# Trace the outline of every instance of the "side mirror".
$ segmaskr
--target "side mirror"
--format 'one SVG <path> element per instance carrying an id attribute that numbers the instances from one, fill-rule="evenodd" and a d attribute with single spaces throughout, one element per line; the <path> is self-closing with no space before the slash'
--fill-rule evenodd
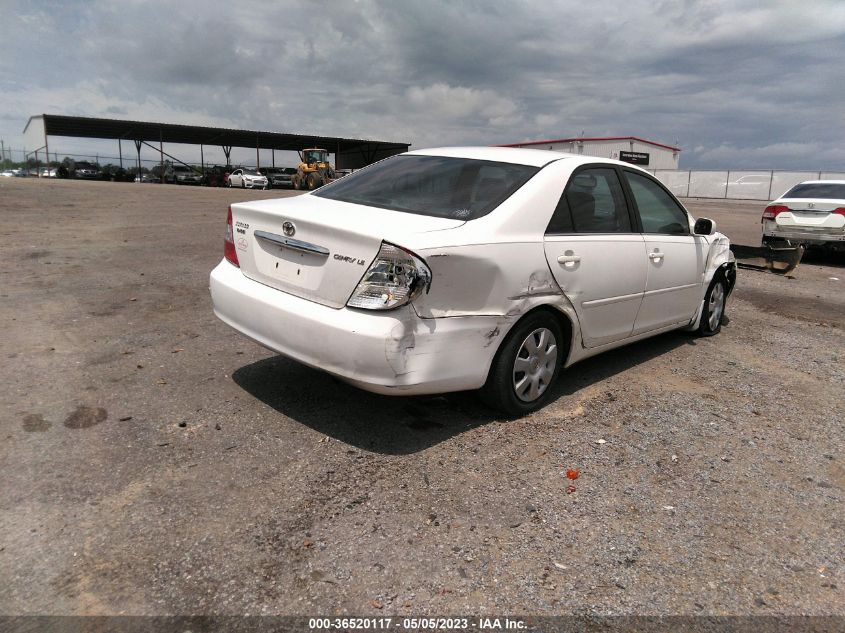
<path id="1" fill-rule="evenodd" d="M 713 235 L 716 231 L 716 222 L 707 218 L 700 218 L 696 220 L 693 231 L 694 235 Z"/>

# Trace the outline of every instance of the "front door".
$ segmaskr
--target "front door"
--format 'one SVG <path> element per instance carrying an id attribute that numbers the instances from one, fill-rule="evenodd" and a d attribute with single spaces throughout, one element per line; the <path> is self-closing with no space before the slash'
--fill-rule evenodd
<path id="1" fill-rule="evenodd" d="M 641 222 L 647 255 L 647 278 L 645 291 L 633 333 L 638 334 L 668 326 L 689 322 L 695 315 L 702 297 L 702 286 L 708 248 L 705 238 L 692 235 L 689 218 L 686 212 L 660 184 L 645 174 L 625 170 L 624 173 Z"/>

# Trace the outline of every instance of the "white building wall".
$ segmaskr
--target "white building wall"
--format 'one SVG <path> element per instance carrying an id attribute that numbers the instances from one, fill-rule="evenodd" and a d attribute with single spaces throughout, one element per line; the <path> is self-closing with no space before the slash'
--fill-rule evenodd
<path id="1" fill-rule="evenodd" d="M 33 152 L 38 149 L 39 154 L 44 154 L 44 148 L 46 144 L 45 128 L 43 118 L 43 116 L 32 116 L 26 125 L 23 136 L 25 148 L 26 152 Z"/>
<path id="2" fill-rule="evenodd" d="M 524 147 L 536 149 L 544 149 L 605 158 L 618 159 L 620 151 L 645 153 L 649 154 L 649 163 L 640 167 L 653 170 L 658 169 L 677 169 L 678 165 L 680 152 L 637 141 L 625 140 L 587 141 L 582 142 L 572 141 L 560 143 L 550 143 L 541 145 L 533 144 L 517 145 Z"/>

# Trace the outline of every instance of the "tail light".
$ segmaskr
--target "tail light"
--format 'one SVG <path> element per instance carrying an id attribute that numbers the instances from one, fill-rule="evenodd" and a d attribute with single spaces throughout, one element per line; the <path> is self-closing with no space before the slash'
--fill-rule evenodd
<path id="1" fill-rule="evenodd" d="M 233 265 L 239 268 L 239 263 L 234 240 L 234 234 L 232 213 L 231 206 L 228 207 L 227 226 L 224 248 L 224 258 Z"/>
<path id="2" fill-rule="evenodd" d="M 411 252 L 394 245 L 383 242 L 375 259 L 361 280 L 347 303 L 347 306 L 372 310 L 390 310 L 409 303 L 430 287 L 432 275 L 431 271 L 424 261 Z"/>
<path id="3" fill-rule="evenodd" d="M 768 205 L 762 215 L 761 221 L 766 219 L 773 220 L 781 213 L 790 211 L 788 207 L 783 205 Z"/>
<path id="4" fill-rule="evenodd" d="M 845 216 L 845 207 L 841 207 L 833 210 L 831 213 L 840 215 Z"/>

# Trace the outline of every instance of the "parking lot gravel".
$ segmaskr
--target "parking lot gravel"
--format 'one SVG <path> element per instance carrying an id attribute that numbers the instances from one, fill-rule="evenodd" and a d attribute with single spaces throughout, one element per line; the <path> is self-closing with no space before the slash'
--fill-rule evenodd
<path id="1" fill-rule="evenodd" d="M 220 323 L 211 313 L 207 274 L 222 256 L 226 205 L 235 201 L 296 193 L 111 183 L 6 179 L 0 185 L 3 251 L 0 347 L 4 396 L 0 411 L 0 613 L 7 614 L 574 614 L 845 614 L 843 421 L 845 417 L 845 260 L 813 253 L 789 276 L 741 270 L 722 333 L 706 340 L 674 332 L 593 358 L 567 370 L 551 405 L 531 416 L 505 422 L 467 393 L 408 399 L 371 395 L 260 348 Z M 736 241 L 758 245 L 761 202 L 690 201 L 692 212 L 712 218 Z"/>

